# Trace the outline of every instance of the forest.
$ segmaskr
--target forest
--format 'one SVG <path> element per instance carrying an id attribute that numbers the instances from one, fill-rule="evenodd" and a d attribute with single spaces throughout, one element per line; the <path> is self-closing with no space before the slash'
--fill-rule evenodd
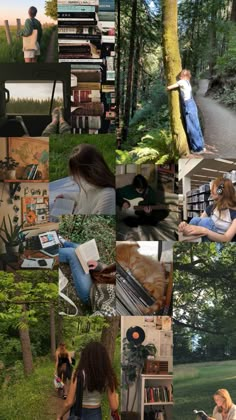
<path id="1" fill-rule="evenodd" d="M 0 342 L 1 346 L 0 369 L 0 386 L 2 395 L 0 403 L 0 418 L 6 420 L 14 418 L 28 419 L 33 418 L 37 420 L 44 418 L 50 420 L 55 419 L 63 400 L 58 397 L 53 384 L 55 365 L 55 351 L 60 342 L 64 341 L 69 351 L 75 351 L 76 365 L 78 362 L 81 349 L 91 340 L 101 341 L 106 347 L 113 363 L 118 376 L 120 371 L 120 357 L 119 318 L 106 319 L 102 317 L 76 317 L 72 318 L 58 315 L 58 273 L 48 271 L 40 272 L 22 271 L 15 274 L 11 273 L 0 272 L 1 283 L 0 288 Z M 105 398 L 102 406 L 104 417 L 110 411 Z"/>
<path id="2" fill-rule="evenodd" d="M 223 248 L 219 251 L 214 243 L 202 244 L 179 243 L 174 245 L 174 356 L 175 364 L 208 361 L 224 361 L 236 358 L 236 330 L 235 326 L 236 314 L 236 276 L 235 272 L 236 254 L 236 246 L 232 243 L 224 244 Z"/>
<path id="3" fill-rule="evenodd" d="M 118 143 L 117 158 L 119 163 L 144 162 L 164 163 L 189 154 L 189 145 L 181 113 L 178 89 L 167 93 L 166 86 L 177 82 L 176 78 L 182 69 L 187 68 L 192 72 L 191 84 L 199 106 L 198 111 L 208 153 L 223 153 L 220 125 L 224 125 L 225 118 L 232 118 L 228 130 L 227 139 L 230 154 L 233 143 L 233 133 L 236 128 L 236 81 L 235 77 L 236 61 L 236 0 L 133 0 L 129 2 L 118 0 L 117 5 L 118 16 L 117 39 L 117 131 Z"/>

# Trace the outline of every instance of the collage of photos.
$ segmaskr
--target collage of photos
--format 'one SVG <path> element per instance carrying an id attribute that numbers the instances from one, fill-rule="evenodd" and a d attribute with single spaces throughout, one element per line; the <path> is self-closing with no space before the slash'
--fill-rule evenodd
<path id="1" fill-rule="evenodd" d="M 236 121 L 236 0 L 36 0 L 11 0 L 0 5 L 0 342 L 2 349 L 0 357 L 0 420 L 236 420 L 236 149 L 235 145 Z"/>

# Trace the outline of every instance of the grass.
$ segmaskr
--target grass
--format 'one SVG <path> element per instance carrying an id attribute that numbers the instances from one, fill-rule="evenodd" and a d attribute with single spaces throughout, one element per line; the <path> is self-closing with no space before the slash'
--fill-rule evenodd
<path id="1" fill-rule="evenodd" d="M 46 412 L 49 406 L 45 402 L 53 392 L 53 378 L 54 366 L 53 362 L 49 360 L 45 360 L 36 367 L 33 375 L 27 378 L 15 378 L 15 381 L 8 386 L 2 393 L 0 401 L 0 420 L 8 420 L 17 419 L 26 420 L 33 419 L 31 420 L 52 419 L 52 416 L 48 416 Z"/>
<path id="2" fill-rule="evenodd" d="M 18 38 L 16 35 L 17 30 L 16 26 L 10 26 L 10 29 L 12 37 L 12 44 L 10 47 L 7 43 L 6 35 L 4 26 L 0 26 L 0 63 L 5 63 L 24 62 L 24 55 L 22 49 L 22 37 Z M 46 53 L 51 35 L 54 29 L 54 25 L 50 25 L 46 24 L 47 25 L 43 25 L 43 34 L 41 42 L 41 53 L 39 61 L 44 63 L 45 59 Z M 23 23 L 22 26 L 23 29 Z"/>
<path id="3" fill-rule="evenodd" d="M 116 142 L 115 135 L 111 134 L 99 135 L 75 135 L 67 134 L 69 135 L 57 136 L 50 136 L 50 181 L 54 181 L 68 176 L 68 163 L 69 157 L 74 147 L 82 143 L 86 143 L 95 145 L 99 151 L 103 154 L 105 160 L 112 171 L 115 172 L 115 144 Z"/>
<path id="4" fill-rule="evenodd" d="M 203 410 L 210 415 L 213 413 L 214 403 L 212 396 L 217 389 L 226 388 L 230 393 L 234 402 L 236 401 L 236 365 L 235 361 L 225 361 L 223 362 L 206 362 L 206 363 L 179 365 L 174 368 L 174 401 L 173 420 L 187 420 L 194 419 L 193 411 L 194 409 Z"/>

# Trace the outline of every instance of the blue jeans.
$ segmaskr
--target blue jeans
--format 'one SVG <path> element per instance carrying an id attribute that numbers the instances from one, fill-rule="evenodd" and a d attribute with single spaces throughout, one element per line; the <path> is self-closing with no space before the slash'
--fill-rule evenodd
<path id="1" fill-rule="evenodd" d="M 199 226 L 204 227 L 212 231 L 217 232 L 217 230 L 215 224 L 210 217 L 202 217 L 204 218 L 198 217 L 193 217 L 189 223 L 191 225 Z M 202 242 L 208 242 L 210 241 L 207 236 L 203 236 L 202 238 Z"/>
<path id="2" fill-rule="evenodd" d="M 198 112 L 196 104 L 193 98 L 190 99 L 185 101 L 181 101 L 183 102 L 183 110 L 185 118 L 186 124 L 186 128 L 188 137 L 190 144 L 190 149 L 195 152 L 198 152 L 203 150 L 204 146 L 204 141 L 200 125 L 198 116 Z"/>
<path id="3" fill-rule="evenodd" d="M 67 242 L 67 241 L 63 243 L 63 248 L 59 248 L 59 263 L 68 263 L 70 267 L 72 274 L 76 291 L 79 297 L 84 303 L 88 303 L 89 299 L 89 295 L 92 284 L 92 280 L 90 274 L 86 274 L 83 269 L 75 252 L 75 250 L 79 245 L 72 242 Z"/>
<path id="4" fill-rule="evenodd" d="M 82 408 L 81 419 L 82 420 L 102 420 L 102 416 L 101 407 L 97 408 Z M 73 414 L 73 410 L 71 410 L 71 413 L 68 419 L 69 420 L 75 420 L 79 418 Z"/>

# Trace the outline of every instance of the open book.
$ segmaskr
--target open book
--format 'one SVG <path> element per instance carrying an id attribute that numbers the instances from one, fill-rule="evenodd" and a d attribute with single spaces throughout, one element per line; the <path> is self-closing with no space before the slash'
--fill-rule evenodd
<path id="1" fill-rule="evenodd" d="M 73 214 L 74 207 L 75 205 L 75 201 L 70 199 L 58 198 L 55 201 L 51 210 L 50 213 L 51 216 L 56 216 L 68 214 Z"/>
<path id="2" fill-rule="evenodd" d="M 93 239 L 80 245 L 75 249 L 75 252 L 78 258 L 85 273 L 88 274 L 89 272 L 89 268 L 87 264 L 88 261 L 93 260 L 98 261 L 100 258 L 98 250 L 95 239 Z"/>

